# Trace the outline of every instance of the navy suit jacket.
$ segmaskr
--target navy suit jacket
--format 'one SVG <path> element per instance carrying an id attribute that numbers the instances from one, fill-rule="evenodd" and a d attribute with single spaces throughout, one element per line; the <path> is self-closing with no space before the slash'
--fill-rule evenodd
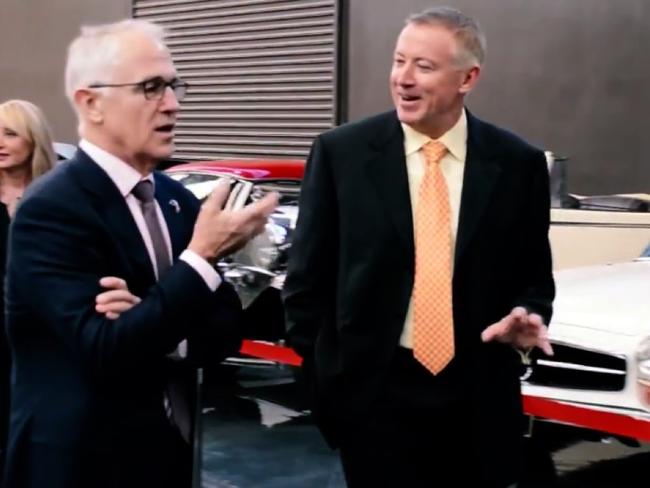
<path id="1" fill-rule="evenodd" d="M 130 486 L 133 480 L 147 477 L 146 473 L 165 469 L 164 457 L 172 447 L 173 434 L 163 411 L 163 390 L 174 363 L 168 357 L 182 339 L 189 339 L 189 361 L 194 365 L 216 363 L 239 347 L 240 304 L 234 291 L 224 282 L 213 294 L 199 274 L 185 262 L 176 260 L 190 240 L 200 203 L 178 183 L 161 173 L 154 173 L 156 196 L 168 225 L 175 263 L 157 283 L 145 244 L 122 195 L 107 174 L 81 150 L 72 160 L 59 166 L 29 187 L 11 226 L 7 275 L 6 320 L 13 361 L 11 418 L 6 473 L 7 487 L 41 486 L 64 487 Z M 98 280 L 105 275 L 125 278 L 131 292 L 142 298 L 142 302 L 113 321 L 94 311 L 95 296 L 102 291 Z M 139 463 L 131 459 L 137 452 L 148 453 Z M 58 463 L 43 458 L 54 455 Z"/>

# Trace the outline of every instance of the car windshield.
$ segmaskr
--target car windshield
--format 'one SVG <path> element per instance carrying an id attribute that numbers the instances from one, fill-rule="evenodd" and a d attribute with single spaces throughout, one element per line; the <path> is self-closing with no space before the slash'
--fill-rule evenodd
<path id="1" fill-rule="evenodd" d="M 202 200 L 210 194 L 215 187 L 220 178 L 218 175 L 210 175 L 198 173 L 171 173 L 169 176 L 182 184 L 196 196 L 200 200 Z"/>

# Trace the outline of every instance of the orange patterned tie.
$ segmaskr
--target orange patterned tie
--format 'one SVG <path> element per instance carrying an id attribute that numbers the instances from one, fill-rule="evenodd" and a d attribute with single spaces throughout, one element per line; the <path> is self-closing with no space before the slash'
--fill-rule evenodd
<path id="1" fill-rule="evenodd" d="M 447 148 L 439 141 L 430 141 L 422 147 L 426 163 L 426 169 L 420 186 L 416 217 L 415 252 L 415 279 L 413 293 L 413 349 L 415 358 L 434 374 L 439 374 L 454 356 L 454 340 L 451 281 L 451 261 L 452 255 L 451 240 L 450 207 L 447 186 L 439 164 L 441 160 L 447 152 Z"/>

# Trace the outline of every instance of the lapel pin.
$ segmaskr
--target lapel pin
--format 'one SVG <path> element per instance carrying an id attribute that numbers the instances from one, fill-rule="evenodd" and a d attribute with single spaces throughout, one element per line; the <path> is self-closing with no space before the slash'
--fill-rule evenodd
<path id="1" fill-rule="evenodd" d="M 179 214 L 181 209 L 177 200 L 173 199 L 172 199 L 167 203 L 174 208 L 175 213 Z"/>

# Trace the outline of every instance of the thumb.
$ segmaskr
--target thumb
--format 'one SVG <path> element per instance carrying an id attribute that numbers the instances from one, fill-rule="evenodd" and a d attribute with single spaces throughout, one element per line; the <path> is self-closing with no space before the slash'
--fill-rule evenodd
<path id="1" fill-rule="evenodd" d="M 493 340 L 499 336 L 504 326 L 505 318 L 500 321 L 492 324 L 482 331 L 481 336 L 481 340 L 484 342 L 489 342 Z"/>

